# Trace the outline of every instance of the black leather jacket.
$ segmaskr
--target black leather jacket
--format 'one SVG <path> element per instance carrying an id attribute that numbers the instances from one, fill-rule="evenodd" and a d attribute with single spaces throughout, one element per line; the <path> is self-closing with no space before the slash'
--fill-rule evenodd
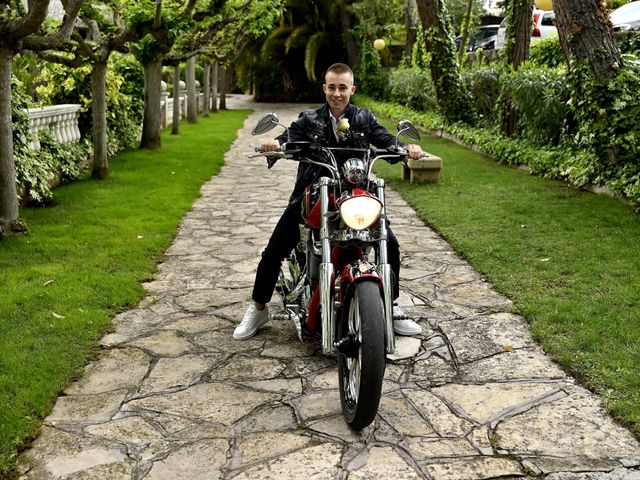
<path id="1" fill-rule="evenodd" d="M 349 121 L 350 129 L 350 135 L 345 141 L 337 141 L 333 133 L 328 105 L 326 103 L 321 107 L 315 110 L 306 110 L 301 113 L 298 119 L 293 122 L 289 129 L 290 141 L 309 141 L 324 146 L 339 147 L 368 148 L 372 144 L 378 148 L 384 148 L 395 145 L 396 137 L 378 122 L 373 113 L 368 110 L 349 104 L 346 109 L 345 116 Z M 289 200 L 290 204 L 299 201 L 302 197 L 306 187 L 311 184 L 320 177 L 322 168 L 314 165 L 299 163 L 296 183 L 292 194 Z M 287 141 L 287 135 L 285 133 L 276 138 L 282 144 Z M 405 146 L 403 142 L 399 142 L 399 146 Z"/>

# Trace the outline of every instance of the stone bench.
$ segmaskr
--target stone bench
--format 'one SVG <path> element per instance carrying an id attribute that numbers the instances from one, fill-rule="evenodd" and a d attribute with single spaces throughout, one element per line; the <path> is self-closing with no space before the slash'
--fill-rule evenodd
<path id="1" fill-rule="evenodd" d="M 425 155 L 419 159 L 408 159 L 408 165 L 402 164 L 401 165 L 402 170 L 401 175 L 402 180 L 408 180 L 412 183 L 437 182 L 439 179 L 442 162 L 441 158 L 427 153 L 425 151 Z"/>

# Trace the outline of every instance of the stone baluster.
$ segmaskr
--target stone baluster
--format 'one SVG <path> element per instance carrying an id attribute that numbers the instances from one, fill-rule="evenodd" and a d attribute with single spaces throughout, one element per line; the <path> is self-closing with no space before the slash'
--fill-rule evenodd
<path id="1" fill-rule="evenodd" d="M 201 112 L 203 109 L 202 99 L 201 86 L 200 82 L 197 80 L 195 80 L 196 92 L 196 98 L 197 96 L 196 104 L 196 108 L 197 112 Z"/>
<path id="2" fill-rule="evenodd" d="M 52 125 L 54 131 L 54 135 L 56 139 L 59 143 L 66 144 L 67 140 L 64 129 L 64 119 L 65 115 L 62 111 L 54 117 L 54 121 Z"/>
<path id="3" fill-rule="evenodd" d="M 79 127 L 79 117 L 80 115 L 79 110 L 76 110 L 73 115 L 72 126 L 74 134 L 74 141 L 80 141 L 81 139 L 81 133 Z"/>
<path id="4" fill-rule="evenodd" d="M 66 112 L 64 115 L 63 126 L 63 130 L 66 141 L 70 143 L 74 141 L 73 136 L 73 131 L 71 127 L 71 123 L 73 119 L 72 112 Z"/>
<path id="5" fill-rule="evenodd" d="M 179 94 L 180 104 L 180 117 L 184 119 L 185 117 L 186 119 L 187 109 L 187 95 L 186 84 L 184 81 L 180 80 L 180 90 Z"/>
<path id="6" fill-rule="evenodd" d="M 168 106 L 167 104 L 168 100 L 167 85 L 165 81 L 161 81 L 161 128 L 167 128 L 167 120 Z"/>

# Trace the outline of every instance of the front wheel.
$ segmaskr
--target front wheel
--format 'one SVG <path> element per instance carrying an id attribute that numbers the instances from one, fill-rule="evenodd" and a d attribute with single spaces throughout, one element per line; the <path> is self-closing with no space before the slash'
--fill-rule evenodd
<path id="1" fill-rule="evenodd" d="M 363 281 L 350 287 L 343 309 L 342 319 L 339 326 L 339 337 L 344 348 L 341 348 L 338 357 L 339 382 L 343 415 L 348 425 L 355 430 L 359 430 L 367 426 L 374 420 L 379 404 L 385 367 L 384 316 L 379 284 L 372 281 Z"/>

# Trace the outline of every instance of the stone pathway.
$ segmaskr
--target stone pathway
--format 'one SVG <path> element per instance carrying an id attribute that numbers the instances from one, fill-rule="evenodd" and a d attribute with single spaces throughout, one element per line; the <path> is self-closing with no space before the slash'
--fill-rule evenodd
<path id="1" fill-rule="evenodd" d="M 103 354 L 57 401 L 32 448 L 21 455 L 18 468 L 21 479 L 349 479 L 406 479 L 465 480 L 494 478 L 597 479 L 640 479 L 640 446 L 628 431 L 616 425 L 604 412 L 597 397 L 580 387 L 543 354 L 532 338 L 525 319 L 510 313 L 511 302 L 498 294 L 436 234 L 424 225 L 395 192 L 388 192 L 390 216 L 403 253 L 401 305 L 424 325 L 423 336 L 398 338 L 398 351 L 388 363 L 383 397 L 376 422 L 360 433 L 350 432 L 341 418 L 335 359 L 322 357 L 312 346 L 299 343 L 292 323 L 271 322 L 249 341 L 235 342 L 230 335 L 247 306 L 257 261 L 293 187 L 295 164 L 282 161 L 268 172 L 262 159 L 247 159 L 257 141 L 248 132 L 265 110 L 277 111 L 286 125 L 296 117 L 301 106 L 250 104 L 254 110 L 226 157 L 224 169 L 202 188 L 202 196 L 187 215 L 153 282 L 147 283 L 148 297 L 135 309 L 115 317 L 116 331 L 102 338 Z M 461 366 L 457 373 L 441 338 L 432 334 L 440 328 L 453 344 Z M 247 99 L 238 95 L 229 99 L 229 107 L 247 106 Z"/>

